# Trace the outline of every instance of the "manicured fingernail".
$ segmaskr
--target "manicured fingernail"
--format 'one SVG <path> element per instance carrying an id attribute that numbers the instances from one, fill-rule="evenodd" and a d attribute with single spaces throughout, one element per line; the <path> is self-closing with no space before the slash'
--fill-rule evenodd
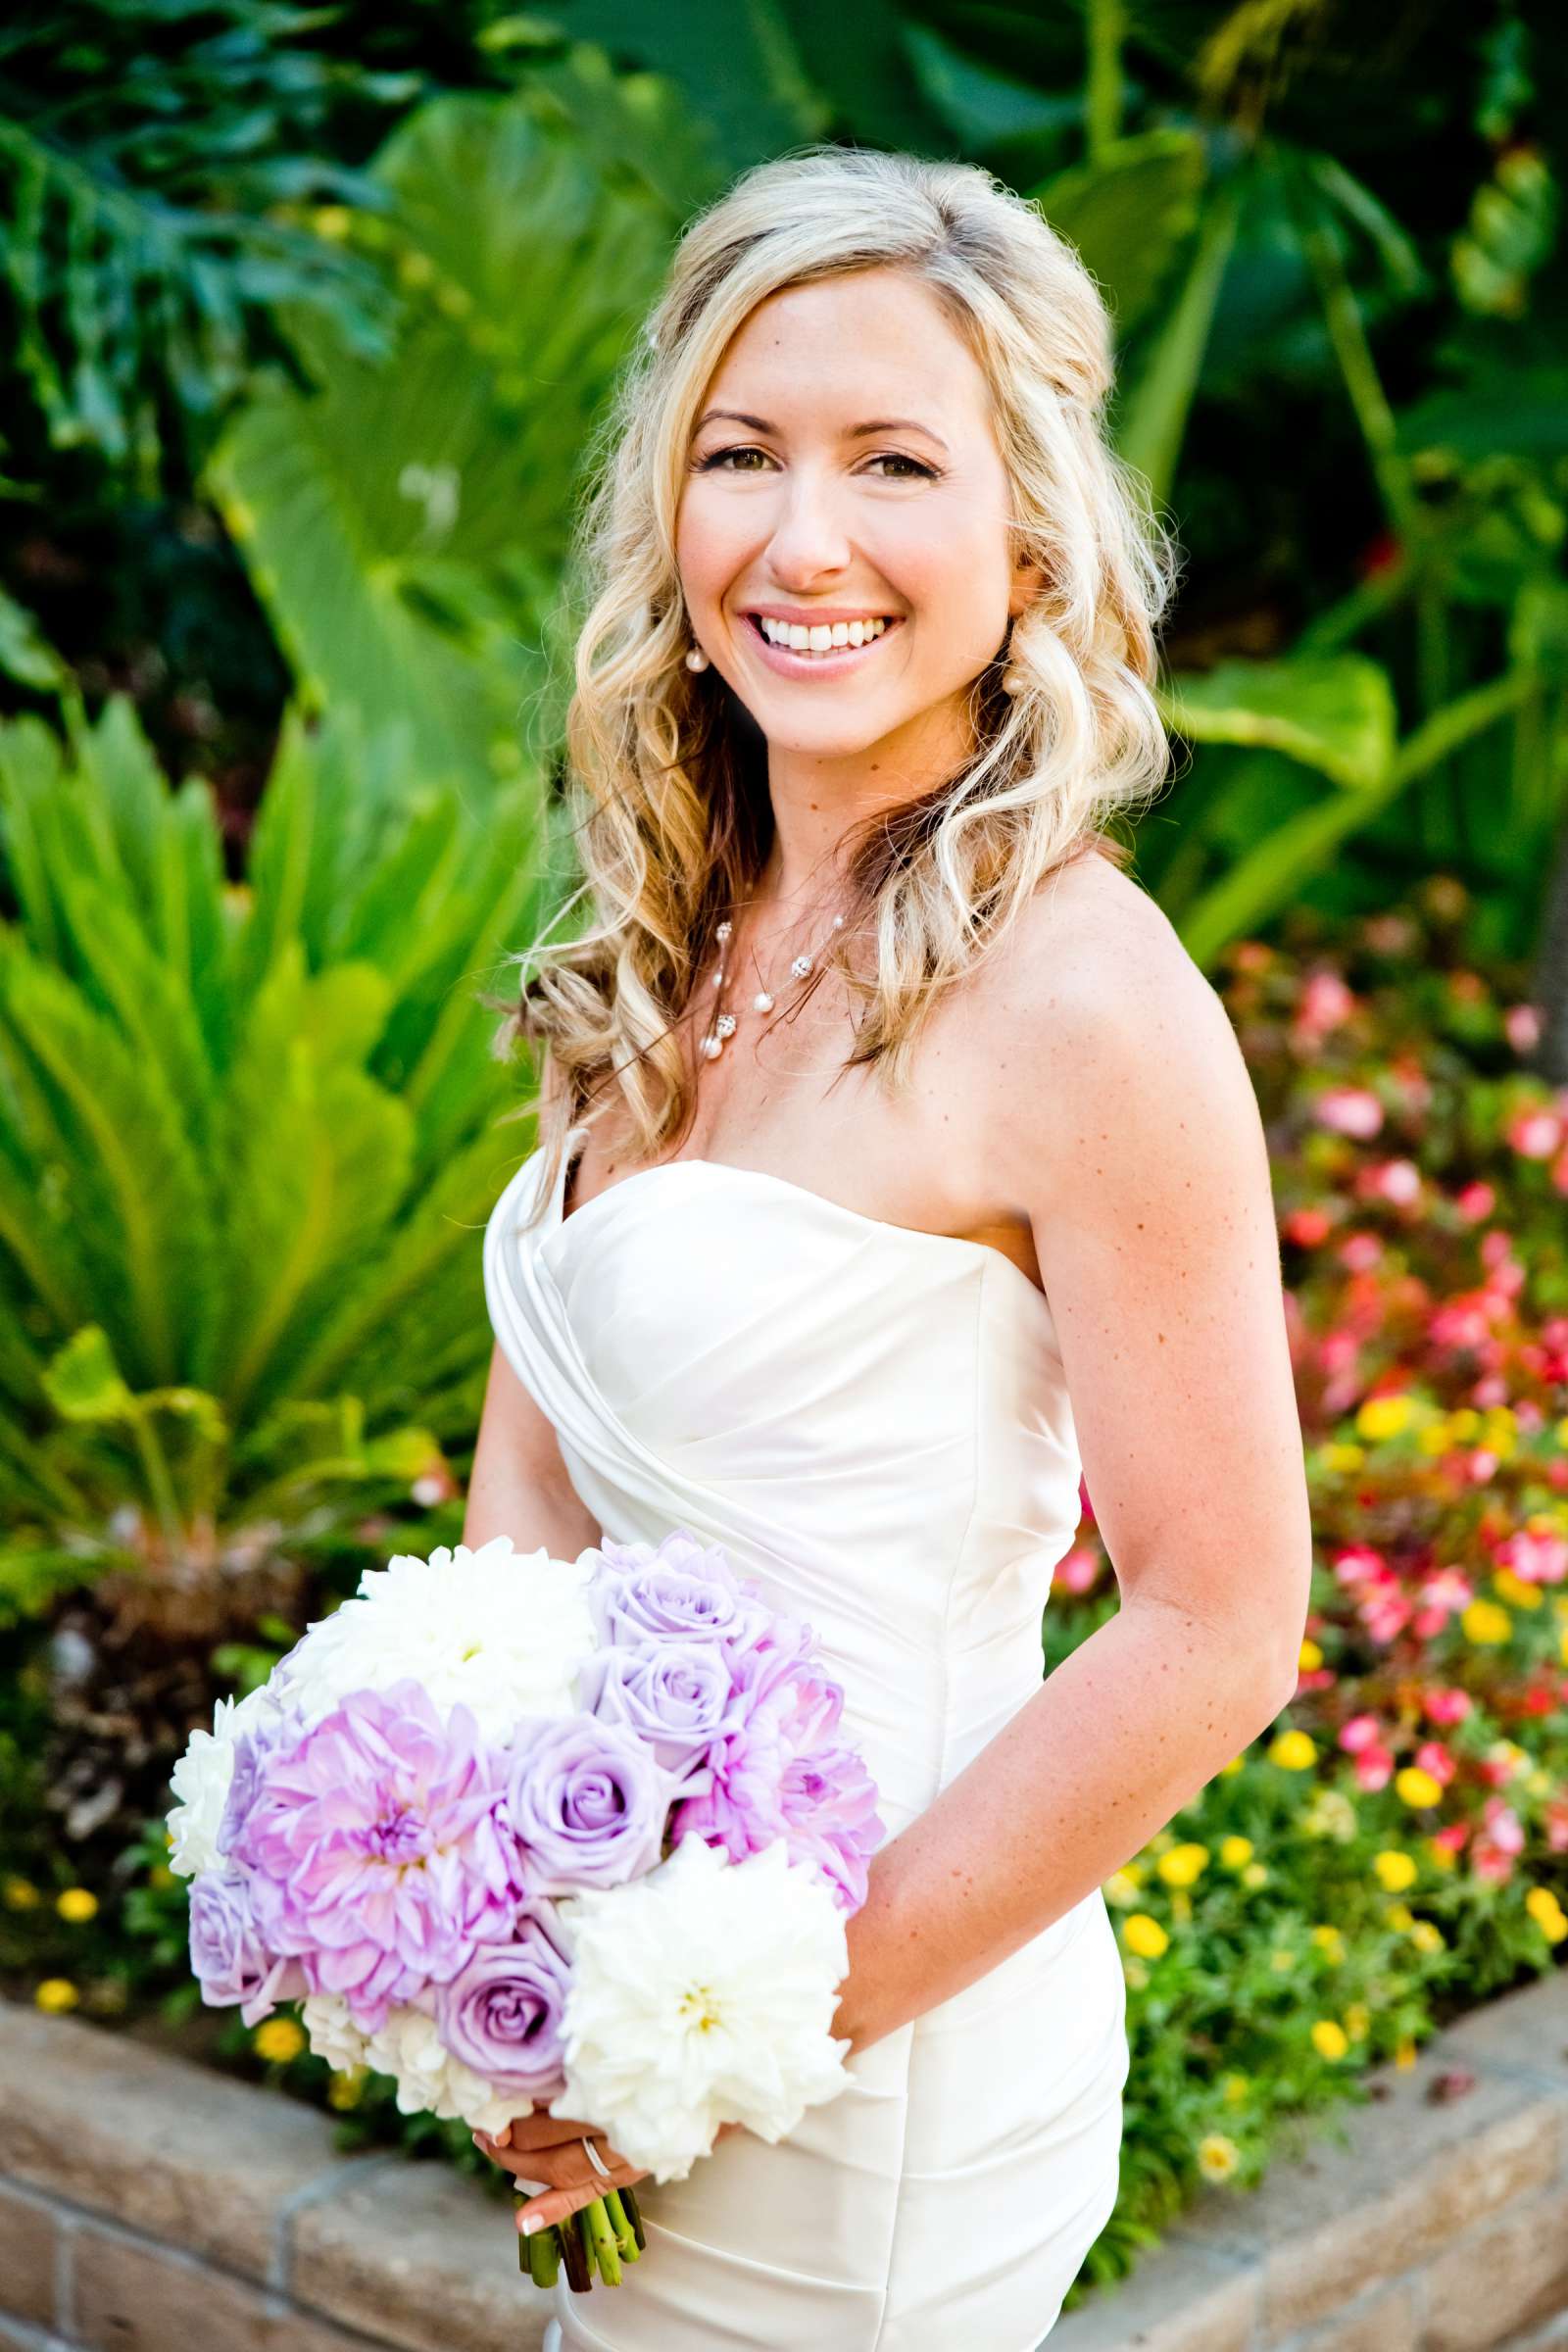
<path id="1" fill-rule="evenodd" d="M 520 2228 L 523 2233 L 531 2234 L 542 2226 L 543 2219 L 541 2215 L 523 2212 L 519 2218 Z"/>

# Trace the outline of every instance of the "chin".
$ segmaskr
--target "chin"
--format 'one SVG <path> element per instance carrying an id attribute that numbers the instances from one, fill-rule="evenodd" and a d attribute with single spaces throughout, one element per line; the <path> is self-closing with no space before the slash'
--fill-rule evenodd
<path id="1" fill-rule="evenodd" d="M 875 723 L 868 717 L 858 720 L 847 712 L 830 721 L 826 715 L 816 726 L 803 725 L 796 714 L 777 724 L 769 723 L 769 714 L 753 710 L 750 713 L 771 749 L 825 760 L 852 759 L 871 749 L 891 731 L 888 723 Z"/>

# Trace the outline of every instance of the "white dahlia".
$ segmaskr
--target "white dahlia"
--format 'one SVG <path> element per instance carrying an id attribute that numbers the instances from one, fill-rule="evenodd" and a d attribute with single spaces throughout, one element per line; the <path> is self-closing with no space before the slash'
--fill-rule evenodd
<path id="1" fill-rule="evenodd" d="M 623 2155 L 661 2180 L 687 2178 L 694 2160 L 710 2152 L 721 2123 L 737 2121 L 771 2142 L 791 2131 L 807 2107 L 835 2097 L 849 2085 L 843 2057 L 852 2045 L 830 2034 L 840 1985 L 849 1966 L 844 1915 L 826 1880 L 809 1863 L 793 1862 L 782 1839 L 740 1860 L 689 1834 L 666 1862 L 623 1886 L 566 1897 L 559 1906 L 573 1935 L 572 1979 L 563 2018 L 566 2087 L 550 2105 L 552 2115 L 592 2118 Z"/>
<path id="2" fill-rule="evenodd" d="M 382 2029 L 368 2035 L 355 2025 L 342 1995 L 311 1995 L 301 2003 L 301 2017 L 312 2051 L 341 2073 L 363 2065 L 391 2078 L 396 2085 L 396 2104 L 403 2114 L 430 2113 L 448 2120 L 460 2119 L 474 2129 L 494 2133 L 518 2116 L 532 2113 L 531 2102 L 515 2093 L 495 2095 L 482 2077 L 452 2055 L 440 2041 L 433 2018 L 415 2005 L 393 2006 Z"/>
<path id="3" fill-rule="evenodd" d="M 172 1839 L 168 1866 L 179 1876 L 192 1877 L 215 1866 L 220 1858 L 218 1839 L 233 1771 L 235 1742 L 240 1735 L 280 1719 L 281 1710 L 270 1687 L 262 1687 L 241 1699 L 220 1698 L 216 1702 L 213 1731 L 193 1730 L 186 1749 L 170 1774 L 170 1785 L 178 1802 L 165 1816 Z"/>
<path id="4" fill-rule="evenodd" d="M 576 1671 L 595 1646 L 595 1627 L 587 1596 L 591 1560 L 558 1560 L 542 1548 L 524 1555 L 503 1535 L 477 1548 L 438 1546 L 428 1557 L 393 1555 L 386 1568 L 365 1570 L 356 1595 L 310 1629 L 274 1671 L 273 1681 L 311 1728 L 357 1689 L 384 1690 L 407 1676 L 418 1681 L 443 1715 L 461 1701 L 473 1712 L 482 1738 L 506 1740 L 522 1715 L 559 1715 L 574 1711 Z"/>

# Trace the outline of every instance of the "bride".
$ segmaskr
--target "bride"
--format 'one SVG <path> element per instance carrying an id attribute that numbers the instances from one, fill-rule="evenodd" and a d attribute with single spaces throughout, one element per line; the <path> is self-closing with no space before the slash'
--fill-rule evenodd
<path id="1" fill-rule="evenodd" d="M 536 945 L 514 1022 L 543 1053 L 540 1143 L 496 1201 L 483 1255 L 495 1343 L 464 1534 L 565 1553 L 688 1528 L 815 1628 L 886 1823 L 836 2013 L 851 2083 L 776 2144 L 731 2129 L 683 2182 L 647 2182 L 590 2119 L 524 2118 L 485 2151 L 535 2189 L 525 2213 L 558 2223 L 612 2181 L 640 2182 L 649 2252 L 614 2291 L 557 2292 L 547 2345 L 607 2351 L 1034 2352 L 1116 2200 L 1127 2046 L 1121 1958 L 1100 1886 L 1295 1694 L 1310 1544 L 1264 1136 L 1224 1008 L 1103 828 L 1164 782 L 1168 754 L 1150 687 L 1172 549 L 1103 436 L 1111 339 L 1094 282 L 1034 208 L 971 166 L 819 147 L 754 169 L 689 226 L 620 394 L 582 543 L 594 599 L 581 629 L 568 741 L 591 919 L 569 940 Z M 1120 1611 L 1042 1680 L 1039 1617 L 1080 1517 L 1082 1473 L 1119 1584 Z"/>

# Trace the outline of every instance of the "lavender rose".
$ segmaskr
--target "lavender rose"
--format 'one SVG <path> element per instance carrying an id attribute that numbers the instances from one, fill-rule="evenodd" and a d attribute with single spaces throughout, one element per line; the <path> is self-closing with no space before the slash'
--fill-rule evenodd
<path id="1" fill-rule="evenodd" d="M 662 1837 L 673 1784 L 648 1745 L 628 1726 L 579 1712 L 568 1717 L 530 1718 L 518 1734 L 521 1745 L 506 1784 L 506 1808 L 511 1830 L 522 1851 L 529 1893 L 551 1895 L 617 1885 L 640 1875 L 661 1860 Z"/>
<path id="2" fill-rule="evenodd" d="M 583 1707 L 602 1721 L 624 1724 L 651 1747 L 659 1763 L 681 1780 L 684 1793 L 693 1795 L 692 1777 L 704 1767 L 709 1749 L 729 1724 L 733 1710 L 734 1679 L 724 1644 L 710 1641 L 668 1642 L 598 1651 L 580 1676 L 579 1690 Z"/>
<path id="3" fill-rule="evenodd" d="M 710 1640 L 751 1641 L 760 1633 L 769 1614 L 744 1591 L 721 1547 L 700 1545 L 686 1531 L 676 1531 L 658 1546 L 606 1544 L 599 1549 L 592 1592 L 604 1640 L 612 1644 L 637 1646 L 651 1640 Z"/>
<path id="4" fill-rule="evenodd" d="M 191 1966 L 200 1983 L 203 2002 L 213 2006 L 242 2005 L 245 2024 L 254 2025 L 270 2014 L 278 1999 L 302 1999 L 308 1987 L 298 1964 L 271 1955 L 265 1946 L 254 1918 L 248 1882 L 238 1872 L 209 1871 L 198 1874 L 190 1888 L 188 1933 Z"/>
<path id="5" fill-rule="evenodd" d="M 518 2095 L 544 2105 L 564 2089 L 564 2012 L 570 1982 L 569 1958 L 559 1918 L 549 1902 L 527 1902 L 519 1909 L 514 1942 L 481 1946 L 458 1977 L 437 1990 L 434 2015 L 439 2037 L 453 2056 L 478 2073 L 498 2095 Z"/>

